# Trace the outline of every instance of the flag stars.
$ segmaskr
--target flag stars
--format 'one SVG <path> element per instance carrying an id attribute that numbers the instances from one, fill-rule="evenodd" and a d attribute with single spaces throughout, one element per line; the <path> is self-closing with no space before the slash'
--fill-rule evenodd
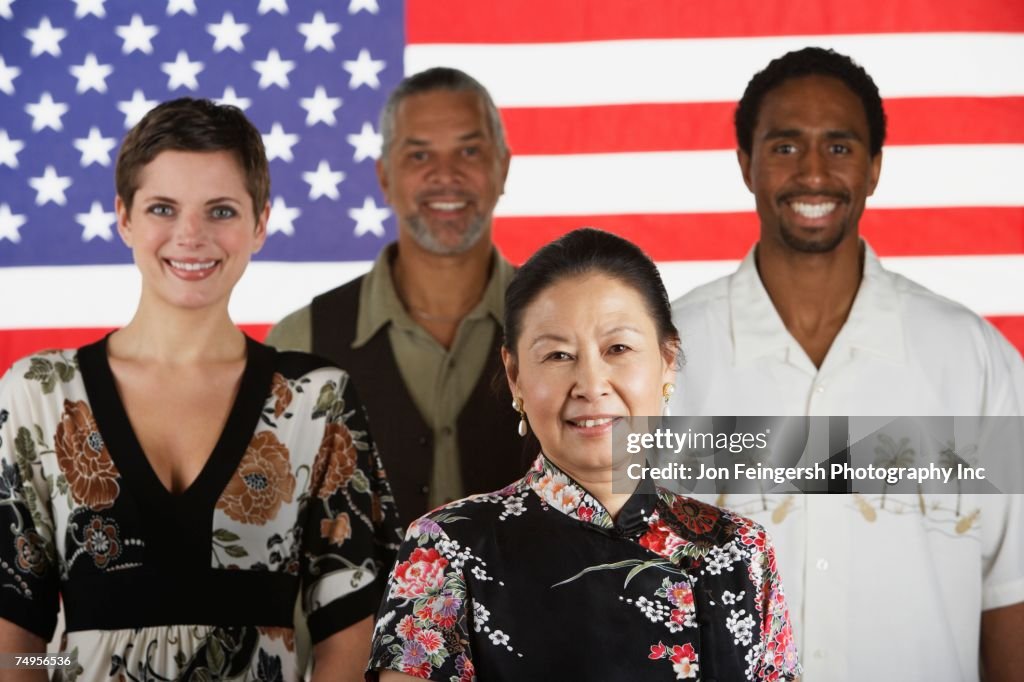
<path id="1" fill-rule="evenodd" d="M 359 237 L 369 233 L 381 238 L 385 236 L 383 221 L 389 217 L 391 213 L 390 209 L 377 207 L 375 200 L 372 196 L 366 196 L 362 207 L 349 209 L 348 216 L 355 221 L 354 236 Z"/>
<path id="2" fill-rule="evenodd" d="M 152 39 L 159 33 L 159 29 L 154 25 L 146 25 L 139 14 L 134 14 L 128 25 L 117 26 L 114 31 L 123 41 L 122 50 L 123 54 L 129 54 L 136 50 L 148 55 L 153 53 Z"/>
<path id="3" fill-rule="evenodd" d="M 133 92 L 131 101 L 119 101 L 117 107 L 125 116 L 125 128 L 129 129 L 137 123 L 153 108 L 159 103 L 155 100 L 147 100 L 142 90 L 136 88 Z"/>
<path id="4" fill-rule="evenodd" d="M 300 23 L 296 29 L 305 36 L 304 52 L 311 52 L 318 48 L 332 53 L 335 49 L 334 37 L 341 29 L 341 25 L 337 23 L 327 23 L 323 12 L 317 11 L 310 23 Z"/>
<path id="5" fill-rule="evenodd" d="M 66 205 L 67 201 L 65 192 L 72 183 L 72 178 L 59 176 L 53 166 L 49 165 L 45 168 L 43 176 L 29 178 L 28 183 L 36 192 L 35 204 L 41 206 L 47 203 L 52 202 L 60 206 Z"/>
<path id="6" fill-rule="evenodd" d="M 81 166 L 86 167 L 94 163 L 105 167 L 110 166 L 111 162 L 110 152 L 117 146 L 117 139 L 103 137 L 99 129 L 95 126 L 90 128 L 88 137 L 75 139 L 73 143 L 75 147 L 81 154 Z"/>
<path id="7" fill-rule="evenodd" d="M 231 49 L 239 53 L 244 51 L 243 37 L 251 30 L 249 24 L 242 24 L 236 23 L 232 13 L 225 11 L 219 24 L 207 24 L 206 29 L 215 38 L 213 50 L 216 54 L 226 49 Z"/>
<path id="8" fill-rule="evenodd" d="M 172 91 L 178 88 L 183 87 L 193 91 L 198 89 L 199 84 L 196 76 L 204 69 L 204 64 L 200 62 L 191 62 L 185 50 L 180 50 L 177 54 L 175 62 L 166 62 L 161 64 L 161 70 L 168 75 L 168 90 Z"/>
<path id="9" fill-rule="evenodd" d="M 385 62 L 381 60 L 373 60 L 368 49 L 361 49 L 356 60 L 347 60 L 343 62 L 343 68 L 350 73 L 349 89 L 355 89 L 362 85 L 367 85 L 376 90 L 381 86 L 378 75 L 385 67 Z"/>
<path id="10" fill-rule="evenodd" d="M 273 200 L 267 226 L 267 232 L 268 236 L 278 233 L 282 233 L 289 237 L 295 234 L 294 222 L 301 214 L 301 210 L 297 208 L 288 207 L 282 197 L 278 196 Z"/>
<path id="11" fill-rule="evenodd" d="M 337 187 L 345 178 L 345 174 L 340 171 L 333 171 L 327 160 L 320 160 L 316 171 L 304 172 L 302 176 L 303 181 L 310 185 L 309 200 L 315 200 L 323 196 L 337 201 L 340 195 Z"/>
<path id="12" fill-rule="evenodd" d="M 20 68 L 13 66 L 8 66 L 5 61 L 2 54 L 0 56 L 0 91 L 8 95 L 13 95 L 15 91 L 13 83 L 15 78 L 19 76 L 21 72 Z"/>
<path id="13" fill-rule="evenodd" d="M 195 0 L 168 0 L 166 12 L 168 16 L 173 16 L 180 12 L 184 12 L 189 15 L 194 16 L 196 15 L 197 11 Z"/>
<path id="14" fill-rule="evenodd" d="M 321 122 L 332 126 L 336 125 L 337 120 L 334 112 L 342 106 L 342 99 L 327 97 L 324 86 L 318 86 L 312 97 L 300 98 L 300 106 L 307 111 L 306 125 L 311 126 Z"/>
<path id="15" fill-rule="evenodd" d="M 261 89 L 267 89 L 273 84 L 283 89 L 287 89 L 289 85 L 288 75 L 295 67 L 295 61 L 282 60 L 277 49 L 270 49 L 267 56 L 266 60 L 257 60 L 252 63 L 252 68 L 260 74 L 258 86 Z"/>
<path id="16" fill-rule="evenodd" d="M 380 157 L 382 144 L 382 136 L 376 132 L 370 122 L 364 122 L 359 133 L 346 135 L 347 142 L 354 147 L 353 161 L 357 163 L 366 159 L 372 159 L 376 160 Z"/>
<path id="17" fill-rule="evenodd" d="M 229 105 L 234 106 L 243 111 L 248 109 L 252 102 L 250 98 L 239 97 L 236 92 L 233 86 L 227 86 L 224 90 L 222 97 L 215 101 L 221 105 Z"/>
<path id="18" fill-rule="evenodd" d="M 268 161 L 271 161 L 279 158 L 287 162 L 293 161 L 294 157 L 292 151 L 292 147 L 299 142 L 299 136 L 295 134 L 287 134 L 280 123 L 276 122 L 272 126 L 271 133 L 262 135 Z"/>
<path id="19" fill-rule="evenodd" d="M 48 17 L 44 16 L 36 28 L 26 29 L 22 35 L 32 43 L 30 55 L 36 57 L 46 53 L 58 58 L 62 52 L 59 44 L 67 35 L 67 30 L 53 27 Z"/>
<path id="20" fill-rule="evenodd" d="M 287 0 L 260 0 L 257 10 L 260 15 L 264 15 L 272 11 L 275 11 L 282 15 L 286 15 L 288 12 Z"/>
<path id="21" fill-rule="evenodd" d="M 81 19 L 90 15 L 100 18 L 104 18 L 106 14 L 104 5 L 106 0 L 73 0 L 76 6 L 75 13 L 75 19 Z"/>
<path id="22" fill-rule="evenodd" d="M 114 70 L 112 66 L 98 63 L 95 54 L 89 53 L 86 57 L 84 63 L 80 65 L 72 65 L 69 69 L 70 73 L 77 79 L 76 94 L 82 94 L 92 89 L 104 94 L 107 90 L 106 79 Z"/>
<path id="23" fill-rule="evenodd" d="M 13 14 L 10 8 L 15 0 L 0 0 L 0 17 L 7 19 L 13 19 Z"/>
<path id="24" fill-rule="evenodd" d="M 32 118 L 32 132 L 38 132 L 46 128 L 50 128 L 56 131 L 61 131 L 63 126 L 61 117 L 69 110 L 67 104 L 55 102 L 49 92 L 44 92 L 41 96 L 40 101 L 34 104 L 30 103 L 25 106 L 25 110 Z"/>
<path id="25" fill-rule="evenodd" d="M 364 10 L 371 14 L 379 14 L 379 6 L 377 0 L 350 0 L 348 10 L 349 14 L 355 14 Z"/>
<path id="26" fill-rule="evenodd" d="M 24 149 L 24 142 L 15 139 L 11 139 L 5 129 L 0 129 L 0 165 L 4 165 L 14 169 L 18 167 L 18 163 L 17 154 Z"/>
<path id="27" fill-rule="evenodd" d="M 116 213 L 104 211 L 100 201 L 93 201 L 89 212 L 76 214 L 74 220 L 83 226 L 82 241 L 87 242 L 97 237 L 109 242 L 113 237 L 112 225 L 116 222 Z"/>
<path id="28" fill-rule="evenodd" d="M 25 216 L 12 213 L 10 206 L 5 202 L 0 205 L 0 240 L 6 239 L 17 244 L 20 240 L 19 228 L 25 224 L 26 220 Z"/>

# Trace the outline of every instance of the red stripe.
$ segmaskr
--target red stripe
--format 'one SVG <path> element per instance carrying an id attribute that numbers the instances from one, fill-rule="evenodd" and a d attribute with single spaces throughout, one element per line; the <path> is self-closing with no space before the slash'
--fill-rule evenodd
<path id="1" fill-rule="evenodd" d="M 986 318 L 1024 355 L 1024 316 L 994 316 Z"/>
<path id="2" fill-rule="evenodd" d="M 736 146 L 733 124 L 734 103 L 703 102 L 552 108 L 506 108 L 501 111 L 510 145 L 514 154 L 532 155 L 730 149 Z M 885 105 L 889 122 L 887 145 L 951 144 L 995 144 L 1024 143 L 1024 97 L 998 98 L 926 98 L 886 100 Z"/>
<path id="3" fill-rule="evenodd" d="M 587 0 L 518 0 L 512 3 L 487 0 L 406 0 L 406 35 L 408 43 L 536 43 L 631 39 L 746 37 L 750 36 L 969 31 L 1014 32 L 1024 30 L 1024 4 L 1016 0 L 901 0 L 894 2 L 821 2 L 817 0 L 764 1 L 738 0 L 716 0 L 709 2 L 674 0 L 623 0 L 592 3 Z"/>
<path id="4" fill-rule="evenodd" d="M 504 254 L 515 263 L 521 263 L 540 246 L 577 227 L 590 226 L 613 232 L 638 244 L 656 261 L 710 260 L 741 259 L 758 237 L 758 222 L 754 212 L 746 213 L 540 217 L 497 218 L 494 222 L 494 238 Z M 879 254 L 885 256 L 927 256 L 1017 254 L 1024 253 L 1024 207 L 1008 208 L 892 209 L 866 210 L 860 226 L 861 233 Z"/>
<path id="5" fill-rule="evenodd" d="M 77 348 L 97 340 L 114 329 L 107 327 L 105 328 L 60 328 L 13 330 L 0 330 L 0 376 L 17 360 L 40 350 Z M 271 324 L 253 324 L 251 325 L 239 325 L 241 329 L 254 338 L 261 341 L 266 337 Z"/>

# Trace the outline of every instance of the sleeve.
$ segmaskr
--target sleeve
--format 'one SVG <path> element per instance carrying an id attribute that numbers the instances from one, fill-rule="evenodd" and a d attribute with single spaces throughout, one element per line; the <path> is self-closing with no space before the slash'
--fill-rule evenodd
<path id="1" fill-rule="evenodd" d="M 309 306 L 305 306 L 282 319 L 269 330 L 265 343 L 282 351 L 291 350 L 305 352 L 312 352 L 312 329 L 311 310 Z"/>
<path id="2" fill-rule="evenodd" d="M 0 616 L 48 641 L 53 637 L 58 611 L 59 577 L 54 540 L 54 525 L 49 506 L 49 485 L 46 480 L 41 458 L 51 447 L 46 444 L 42 427 L 34 423 L 29 395 L 17 365 L 0 380 Z"/>
<path id="3" fill-rule="evenodd" d="M 324 420 L 323 436 L 312 468 L 308 512 L 304 521 L 302 573 L 304 604 L 312 640 L 316 643 L 376 612 L 388 572 L 394 560 L 401 536 L 393 497 L 373 440 L 370 434 L 364 409 L 346 374 L 340 373 L 321 387 L 312 417 Z"/>
<path id="4" fill-rule="evenodd" d="M 761 583 L 758 588 L 762 619 L 761 626 L 761 658 L 755 678 L 763 681 L 790 680 L 799 677 L 802 673 L 787 606 L 776 561 L 775 549 L 764 528 L 758 530 L 764 537 L 764 549 L 756 558 L 761 564 Z"/>
<path id="5" fill-rule="evenodd" d="M 367 679 L 376 680 L 381 669 L 391 669 L 414 677 L 449 682 L 462 682 L 476 679 L 470 642 L 467 587 L 458 558 L 452 549 L 456 546 L 434 520 L 424 517 L 412 524 L 399 552 L 398 561 L 390 576 L 373 635 Z"/>
<path id="6" fill-rule="evenodd" d="M 986 610 L 1004 607 L 1024 602 L 1024 493 L 978 495 L 977 500 L 981 509 L 983 578 L 982 589 L 982 609 Z"/>

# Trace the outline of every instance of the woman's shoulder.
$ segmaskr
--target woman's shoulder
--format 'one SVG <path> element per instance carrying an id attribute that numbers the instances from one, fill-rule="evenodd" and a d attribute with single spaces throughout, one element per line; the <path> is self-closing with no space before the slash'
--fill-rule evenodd
<path id="1" fill-rule="evenodd" d="M 49 349 L 36 352 L 16 360 L 0 378 L 0 393 L 10 395 L 13 391 L 25 395 L 53 395 L 57 389 L 63 385 L 79 382 L 80 378 L 78 359 L 78 349 Z"/>
<path id="2" fill-rule="evenodd" d="M 662 519 L 684 540 L 692 542 L 703 547 L 723 547 L 737 540 L 746 545 L 751 545 L 763 550 L 770 542 L 767 533 L 763 526 L 754 520 L 728 509 L 704 502 L 700 500 L 658 488 L 659 500 L 658 509 Z"/>
<path id="3" fill-rule="evenodd" d="M 486 493 L 472 495 L 445 504 L 422 516 L 411 524 L 406 537 L 418 538 L 422 535 L 461 535 L 477 533 L 477 529 L 491 530 L 494 524 L 520 517 L 524 512 L 529 489 L 524 481 L 520 479 L 498 490 Z"/>

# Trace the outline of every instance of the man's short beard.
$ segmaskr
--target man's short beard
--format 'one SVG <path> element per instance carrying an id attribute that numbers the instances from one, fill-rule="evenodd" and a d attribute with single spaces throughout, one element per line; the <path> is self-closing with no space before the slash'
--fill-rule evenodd
<path id="1" fill-rule="evenodd" d="M 795 251 L 808 254 L 827 253 L 836 249 L 846 237 L 849 232 L 848 224 L 844 220 L 835 236 L 826 241 L 809 240 L 801 238 L 784 223 L 780 223 L 780 236 L 785 245 Z"/>
<path id="2" fill-rule="evenodd" d="M 407 216 L 406 223 L 409 228 L 410 233 L 419 246 L 425 250 L 436 255 L 456 255 L 464 253 L 472 248 L 480 240 L 489 222 L 481 215 L 476 215 L 470 218 L 467 228 L 457 243 L 451 245 L 440 242 L 421 217 L 417 215 Z"/>

